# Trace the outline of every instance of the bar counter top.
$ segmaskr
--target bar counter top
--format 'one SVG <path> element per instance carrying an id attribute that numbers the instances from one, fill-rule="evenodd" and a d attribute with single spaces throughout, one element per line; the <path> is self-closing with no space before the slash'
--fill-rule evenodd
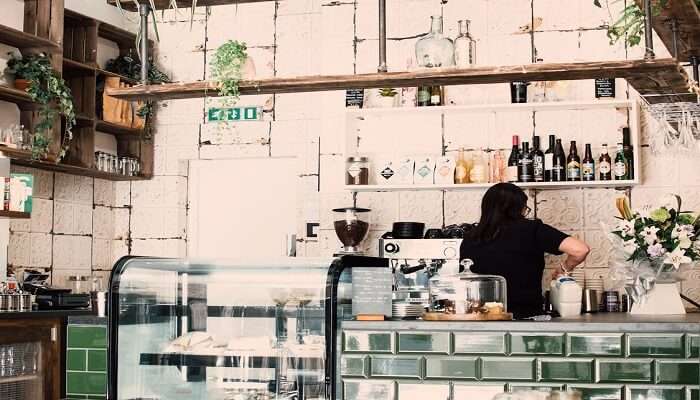
<path id="1" fill-rule="evenodd" d="M 49 318 L 60 317 L 58 318 L 73 316 L 90 316 L 95 315 L 91 309 L 74 309 L 72 310 L 45 310 L 23 311 L 6 311 L 0 312 L 0 320 L 7 319 L 22 319 L 45 318 Z"/>
<path id="2" fill-rule="evenodd" d="M 443 321 L 344 321 L 340 324 L 341 329 L 364 330 L 391 330 L 470 331 L 520 331 L 543 332 L 686 332 L 700 332 L 700 313 L 690 313 L 683 315 L 664 315 L 660 316 L 638 315 L 631 315 L 627 313 L 597 313 L 568 318 L 555 318 L 550 321 L 467 321 L 461 322 Z"/>

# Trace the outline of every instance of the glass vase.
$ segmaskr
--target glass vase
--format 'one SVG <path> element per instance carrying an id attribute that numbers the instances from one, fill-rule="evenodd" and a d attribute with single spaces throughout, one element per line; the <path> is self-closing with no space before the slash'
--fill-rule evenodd
<path id="1" fill-rule="evenodd" d="M 416 43 L 416 59 L 419 67 L 428 68 L 450 67 L 455 65 L 454 52 L 454 43 L 448 38 L 443 35 L 443 20 L 441 16 L 431 16 L 431 28 L 430 32 Z"/>

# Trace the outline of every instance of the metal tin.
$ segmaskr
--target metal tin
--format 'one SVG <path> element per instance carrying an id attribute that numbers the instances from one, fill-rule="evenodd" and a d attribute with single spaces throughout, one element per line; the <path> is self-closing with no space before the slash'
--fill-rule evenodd
<path id="1" fill-rule="evenodd" d="M 0 311 L 8 311 L 9 309 L 10 295 L 8 294 L 0 294 Z"/>
<path id="2" fill-rule="evenodd" d="M 12 294 L 10 295 L 9 296 L 9 304 L 8 311 L 20 311 L 21 296 L 17 294 Z"/>
<path id="3" fill-rule="evenodd" d="M 31 311 L 32 309 L 32 295 L 27 293 L 22 293 L 24 294 L 19 295 L 20 299 L 20 311 Z"/>

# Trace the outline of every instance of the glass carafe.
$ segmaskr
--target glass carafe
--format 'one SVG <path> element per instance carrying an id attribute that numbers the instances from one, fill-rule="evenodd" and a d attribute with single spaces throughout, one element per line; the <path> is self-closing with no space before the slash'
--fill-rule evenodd
<path id="1" fill-rule="evenodd" d="M 476 42 L 471 35 L 469 30 L 470 24 L 470 20 L 461 20 L 459 23 L 459 36 L 455 39 L 454 46 L 455 50 L 454 55 L 456 65 L 460 68 L 466 68 L 476 64 Z"/>
<path id="2" fill-rule="evenodd" d="M 443 20 L 441 16 L 431 16 L 431 32 L 419 40 L 416 44 L 416 58 L 418 66 L 426 68 L 441 67 L 449 67 L 455 65 L 454 54 L 454 45 L 451 39 L 447 38 L 443 35 Z"/>

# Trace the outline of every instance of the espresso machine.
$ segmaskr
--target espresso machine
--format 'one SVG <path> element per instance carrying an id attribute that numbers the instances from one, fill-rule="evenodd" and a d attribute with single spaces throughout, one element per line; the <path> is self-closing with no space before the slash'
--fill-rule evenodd
<path id="1" fill-rule="evenodd" d="M 399 317 L 412 317 L 411 312 L 417 312 L 418 307 L 412 307 L 408 305 L 419 305 L 424 309 L 430 307 L 429 280 L 436 275 L 444 276 L 455 275 L 460 272 L 459 252 L 462 239 L 404 239 L 382 238 L 379 242 L 379 251 L 380 257 L 389 259 L 394 275 L 394 311 L 398 311 Z"/>

